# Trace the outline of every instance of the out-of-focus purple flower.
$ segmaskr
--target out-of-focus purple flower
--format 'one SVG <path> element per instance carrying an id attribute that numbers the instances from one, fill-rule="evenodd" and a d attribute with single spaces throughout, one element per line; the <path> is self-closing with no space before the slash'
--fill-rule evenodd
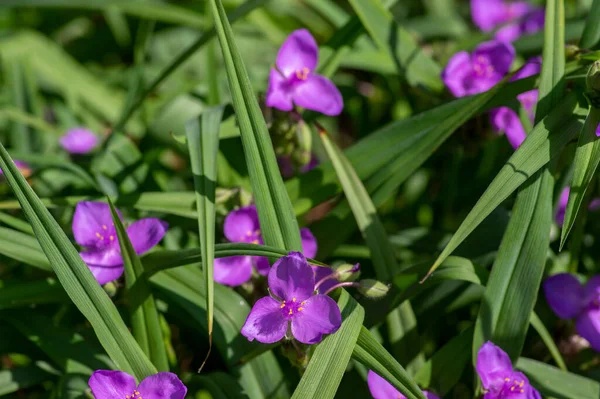
<path id="1" fill-rule="evenodd" d="M 368 384 L 370 392 L 374 399 L 406 399 L 406 397 L 401 393 L 391 384 L 386 380 L 371 370 L 369 370 L 368 377 Z M 424 396 L 428 399 L 440 399 L 438 396 L 428 391 L 424 390 L 423 392 Z"/>
<path id="2" fill-rule="evenodd" d="M 491 110 L 490 114 L 490 119 L 493 129 L 498 133 L 505 133 L 509 142 L 514 149 L 517 149 L 526 137 L 526 133 L 524 129 L 517 113 L 509 107 L 502 107 Z M 519 94 L 517 98 L 527 113 L 530 120 L 533 124 L 535 115 L 535 107 L 538 97 L 538 91 L 535 89 Z M 541 57 L 535 57 L 527 61 L 527 63 L 510 79 L 513 81 L 525 78 L 539 73 L 541 69 Z"/>
<path id="3" fill-rule="evenodd" d="M 302 174 L 307 172 L 319 165 L 319 160 L 312 153 L 309 163 L 303 166 L 298 170 L 295 167 L 290 157 L 288 156 L 281 156 L 277 157 L 278 165 L 281 173 L 284 178 L 290 178 L 298 174 Z"/>
<path id="4" fill-rule="evenodd" d="M 503 0 L 471 0 L 471 9 L 472 19 L 475 25 L 484 32 L 489 32 L 497 28 L 500 28 L 495 35 L 496 40 L 512 42 L 521 36 L 534 33 L 542 29 L 544 25 L 545 12 L 543 8 L 535 7 L 524 1 L 514 1 L 510 2 Z"/>
<path id="5" fill-rule="evenodd" d="M 68 130 L 59 140 L 61 146 L 70 153 L 77 154 L 86 154 L 92 151 L 97 145 L 99 141 L 98 136 L 86 128 L 79 127 Z"/>
<path id="6" fill-rule="evenodd" d="M 217 258 L 214 262 L 214 277 L 215 281 L 221 284 L 231 286 L 238 286 L 250 280 L 253 266 L 261 276 L 269 274 L 270 264 L 268 258 L 264 257 L 242 256 L 233 256 L 231 257 Z M 255 205 L 242 207 L 229 213 L 226 218 L 224 224 L 224 235 L 231 242 L 237 242 L 258 244 L 262 245 L 263 243 L 257 211 Z M 317 241 L 308 228 L 304 228 L 300 230 L 303 251 L 306 257 L 313 259 L 317 252 Z"/>
<path id="7" fill-rule="evenodd" d="M 88 249 L 79 253 L 82 258 L 98 281 L 102 285 L 119 278 L 122 274 L 124 269 L 117 234 L 112 219 L 109 205 L 105 203 L 82 201 L 77 204 L 73 219 L 72 228 L 76 243 Z M 168 224 L 161 220 L 153 218 L 144 218 L 133 223 L 127 227 L 127 233 L 133 247 L 138 255 L 145 253 L 158 244 L 164 236 L 168 228 Z"/>
<path id="8" fill-rule="evenodd" d="M 541 399 L 539 392 L 531 386 L 528 379 L 523 373 L 513 370 L 512 364 L 507 354 L 499 347 L 488 341 L 480 348 L 477 358 L 476 370 L 481 380 L 485 392 L 484 399 Z"/>
<path id="9" fill-rule="evenodd" d="M 557 212 L 555 218 L 556 223 L 560 226 L 564 223 L 564 219 L 568 202 L 569 197 L 570 189 L 569 187 L 565 187 L 561 193 L 559 200 Z M 588 210 L 593 211 L 597 211 L 600 207 L 600 198 L 596 198 L 591 200 L 588 206 Z"/>
<path id="10" fill-rule="evenodd" d="M 15 165 L 23 175 L 26 178 L 30 177 L 32 173 L 32 172 L 31 168 L 29 164 L 23 161 L 17 160 L 13 160 L 13 161 Z M 4 173 L 0 167 L 0 176 L 4 176 Z"/>
<path id="11" fill-rule="evenodd" d="M 499 41 L 490 41 L 480 44 L 470 55 L 467 51 L 462 51 L 454 55 L 450 60 L 442 73 L 442 79 L 451 92 L 457 97 L 461 97 L 486 91 L 499 82 L 508 72 L 515 57 L 515 50 L 511 44 Z"/>
<path id="12" fill-rule="evenodd" d="M 600 276 L 595 276 L 589 279 L 585 286 L 580 283 L 573 275 L 566 273 L 561 273 L 552 276 L 546 279 L 543 285 L 546 298 L 549 305 L 556 315 L 562 319 L 576 319 L 575 325 L 578 333 L 589 342 L 591 347 L 600 352 Z"/>
<path id="13" fill-rule="evenodd" d="M 318 47 L 315 40 L 307 29 L 300 29 L 291 33 L 281 47 L 277 56 L 275 67 L 271 69 L 266 97 L 266 105 L 284 111 L 291 111 L 294 104 L 304 108 L 316 111 L 332 116 L 340 114 L 343 108 L 343 100 L 341 94 L 335 85 L 325 77 L 314 73 L 318 60 Z"/>
<path id="14" fill-rule="evenodd" d="M 184 399 L 187 392 L 187 388 L 175 374 L 168 372 L 162 372 L 146 377 L 138 386 L 133 376 L 121 371 L 103 370 L 97 370 L 91 376 L 88 383 L 93 395 L 97 399 L 123 399 L 127 398 L 134 399 Z"/>
<path id="15" fill-rule="evenodd" d="M 335 333 L 341 325 L 341 315 L 337 302 L 325 295 L 313 295 L 315 283 L 314 273 L 304 256 L 299 252 L 291 252 L 286 256 L 280 258 L 269 271 L 268 282 L 270 293 L 275 297 L 267 296 L 262 298 L 255 303 L 242 328 L 241 333 L 251 341 L 255 339 L 262 343 L 273 343 L 283 339 L 291 324 L 291 333 L 296 340 L 305 344 L 315 344 L 321 341 L 323 335 Z"/>

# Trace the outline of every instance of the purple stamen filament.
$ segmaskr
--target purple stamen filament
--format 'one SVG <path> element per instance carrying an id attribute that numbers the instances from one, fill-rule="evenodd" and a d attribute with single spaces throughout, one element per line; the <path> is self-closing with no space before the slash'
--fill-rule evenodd
<path id="1" fill-rule="evenodd" d="M 344 283 L 340 283 L 333 286 L 322 295 L 327 295 L 331 292 L 338 288 L 343 287 L 356 287 L 360 286 L 358 283 L 354 282 L 342 282 Z"/>

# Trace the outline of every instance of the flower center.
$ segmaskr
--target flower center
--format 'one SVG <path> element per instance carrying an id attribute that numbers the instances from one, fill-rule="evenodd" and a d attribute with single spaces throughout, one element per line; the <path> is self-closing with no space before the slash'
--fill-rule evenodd
<path id="1" fill-rule="evenodd" d="M 506 395 L 508 395 L 524 393 L 525 389 L 524 390 L 525 381 L 523 380 L 519 380 L 515 379 L 505 378 L 504 382 L 505 381 L 502 392 Z"/>
<path id="2" fill-rule="evenodd" d="M 296 77 L 300 80 L 304 81 L 307 79 L 310 72 L 310 70 L 306 67 L 301 68 L 303 69 L 296 70 Z"/>
<path id="3" fill-rule="evenodd" d="M 298 302 L 296 298 L 292 298 L 292 302 L 282 301 L 280 307 L 283 314 L 286 318 L 290 319 L 296 314 L 304 310 L 303 306 L 305 305 L 305 301 L 299 302 Z"/>
<path id="4" fill-rule="evenodd" d="M 135 389 L 132 395 L 126 395 L 125 399 L 143 399 L 140 392 L 136 390 Z"/>
<path id="5" fill-rule="evenodd" d="M 94 234 L 98 238 L 99 242 L 99 246 L 105 246 L 111 244 L 115 239 L 116 238 L 114 229 L 114 225 L 111 225 L 110 229 L 107 225 L 102 225 L 102 230 L 99 231 Z"/>
<path id="6" fill-rule="evenodd" d="M 249 242 L 255 244 L 260 244 L 261 231 L 257 229 L 257 230 L 252 231 L 252 230 L 247 231 L 245 237 L 243 237 L 241 241 L 245 242 Z"/>
<path id="7" fill-rule="evenodd" d="M 473 68 L 477 77 L 483 77 L 488 78 L 492 77 L 495 70 L 488 57 L 480 55 L 475 58 Z"/>

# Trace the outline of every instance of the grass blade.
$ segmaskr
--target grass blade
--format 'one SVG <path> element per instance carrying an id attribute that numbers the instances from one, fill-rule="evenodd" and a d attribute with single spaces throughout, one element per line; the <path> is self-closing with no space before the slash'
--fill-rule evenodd
<path id="1" fill-rule="evenodd" d="M 299 251 L 302 249 L 300 240 L 299 229 L 291 202 L 287 194 L 276 160 L 268 130 L 254 93 L 243 61 L 240 55 L 229 23 L 222 4 L 220 0 L 211 0 L 214 22 L 219 40 L 228 77 L 234 108 L 238 121 L 244 152 L 257 207 L 262 232 L 266 244 L 280 248 Z"/>
<path id="2" fill-rule="evenodd" d="M 600 0 L 594 0 L 587 16 L 585 26 L 579 43 L 579 47 L 585 49 L 594 49 L 600 40 Z"/>
<path id="3" fill-rule="evenodd" d="M 343 289 L 338 302 L 342 315 L 342 325 L 337 332 L 326 337 L 316 348 L 305 372 L 291 399 L 317 398 L 327 399 L 334 397 L 349 362 L 361 329 L 364 316 L 364 309 Z"/>
<path id="4" fill-rule="evenodd" d="M 217 171 L 217 156 L 219 148 L 219 129 L 224 110 L 224 106 L 216 106 L 205 110 L 199 119 L 190 120 L 186 127 L 186 134 L 195 186 L 201 251 L 203 260 L 202 264 L 206 291 L 208 326 L 209 348 L 205 361 L 209 357 L 212 344 L 214 301 L 214 286 L 213 269 L 215 245 L 215 198 Z"/>
<path id="5" fill-rule="evenodd" d="M 75 305 L 91 324 L 101 344 L 119 369 L 132 374 L 139 380 L 157 372 L 155 368 L 141 349 L 123 322 L 115 306 L 102 289 L 65 234 L 26 181 L 12 161 L 4 146 L 0 143 L 0 166 L 17 198 L 25 215 L 29 221 L 40 244 L 60 282 Z"/>
<path id="6" fill-rule="evenodd" d="M 169 365 L 157 308 L 148 282 L 144 274 L 144 268 L 132 245 L 127 232 L 113 204 L 109 199 L 112 217 L 118 237 L 125 270 L 125 277 L 133 334 L 137 342 L 152 362 L 158 371 L 169 371 Z"/>

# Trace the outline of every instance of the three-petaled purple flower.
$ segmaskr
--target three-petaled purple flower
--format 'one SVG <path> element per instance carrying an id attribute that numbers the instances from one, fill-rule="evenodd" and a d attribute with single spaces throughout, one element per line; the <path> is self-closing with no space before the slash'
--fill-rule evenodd
<path id="1" fill-rule="evenodd" d="M 59 140 L 61 146 L 70 153 L 77 154 L 86 154 L 92 151 L 97 145 L 99 141 L 98 136 L 86 128 L 79 127 L 68 130 Z"/>
<path id="2" fill-rule="evenodd" d="M 484 399 L 541 399 L 539 392 L 531 386 L 528 379 L 523 373 L 514 370 L 509 357 L 501 348 L 488 341 L 480 348 L 477 358 L 476 370 L 480 378 L 485 392 Z"/>
<path id="3" fill-rule="evenodd" d="M 595 276 L 589 279 L 587 284 L 583 285 L 573 275 L 566 273 L 560 273 L 547 278 L 543 285 L 546 298 L 549 305 L 556 315 L 562 319 L 576 319 L 575 325 L 578 333 L 590 343 L 591 347 L 600 352 L 600 276 Z"/>
<path id="4" fill-rule="evenodd" d="M 270 268 L 269 260 L 265 257 L 239 256 L 230 256 L 232 257 L 217 258 L 214 262 L 214 280 L 219 283 L 230 286 L 238 286 L 250 280 L 252 274 L 253 266 L 260 275 L 267 275 Z M 263 245 L 263 241 L 257 211 L 255 205 L 242 207 L 229 213 L 225 219 L 224 226 L 224 235 L 231 242 L 250 243 Z M 317 241 L 308 228 L 300 229 L 303 251 L 308 258 L 314 258 L 317 252 Z"/>
<path id="5" fill-rule="evenodd" d="M 401 393 L 391 384 L 386 380 L 371 370 L 369 370 L 368 377 L 368 384 L 371 395 L 376 399 L 406 399 L 406 397 Z M 424 390 L 423 392 L 424 396 L 428 399 L 440 399 L 438 396 L 428 391 Z"/>
<path id="6" fill-rule="evenodd" d="M 284 111 L 291 111 L 294 104 L 304 108 L 320 112 L 326 115 L 334 116 L 340 114 L 343 108 L 343 100 L 341 94 L 335 85 L 325 77 L 314 73 L 318 60 L 318 47 L 316 41 L 307 29 L 300 29 L 291 33 L 281 47 L 277 56 L 275 67 L 271 69 L 266 97 L 266 105 Z"/>
<path id="7" fill-rule="evenodd" d="M 491 111 L 490 116 L 492 126 L 495 131 L 499 133 L 504 132 L 509 142 L 514 149 L 518 148 L 526 137 L 526 133 L 517 113 L 512 109 L 508 107 L 500 107 Z M 538 98 L 538 90 L 534 89 L 517 95 L 517 98 L 526 112 L 529 119 L 533 124 L 535 115 L 535 108 Z M 534 57 L 528 61 L 518 72 L 513 75 L 511 81 L 522 79 L 539 73 L 541 69 L 541 57 Z"/>
<path id="8" fill-rule="evenodd" d="M 342 320 L 340 311 L 336 302 L 328 296 L 319 294 L 314 295 L 315 278 L 313 270 L 307 262 L 305 257 L 300 252 L 291 252 L 286 256 L 280 258 L 269 271 L 268 278 L 268 284 L 270 292 L 274 297 L 268 296 L 262 298 L 255 303 L 242 328 L 241 333 L 251 341 L 255 339 L 262 343 L 273 343 L 279 341 L 287 335 L 289 329 L 292 336 L 298 341 L 305 344 L 315 344 L 321 341 L 323 335 L 335 333 L 341 325 Z"/>
<path id="9" fill-rule="evenodd" d="M 102 285 L 119 278 L 124 271 L 123 262 L 117 235 L 112 219 L 109 205 L 101 202 L 82 201 L 76 205 L 72 226 L 75 240 L 79 245 L 88 249 L 79 253 L 82 258 L 98 281 Z M 134 249 L 138 255 L 145 253 L 159 243 L 166 233 L 168 226 L 167 222 L 154 218 L 144 218 L 133 223 L 127 227 L 127 233 Z M 118 210 L 119 218 L 123 217 Z"/>
<path id="10" fill-rule="evenodd" d="M 184 399 L 187 392 L 187 388 L 175 374 L 168 372 L 162 372 L 146 377 L 138 386 L 133 376 L 121 371 L 103 370 L 97 370 L 91 376 L 88 383 L 93 395 L 97 399 Z"/>
<path id="11" fill-rule="evenodd" d="M 533 6 L 527 2 L 521 1 L 516 1 L 508 2 L 504 0 L 471 0 L 471 9 L 472 19 L 475 25 L 483 31 L 488 32 L 500 27 L 494 36 L 498 40 L 512 42 L 523 35 L 532 34 L 542 29 L 544 25 L 545 16 L 545 12 L 543 8 Z"/>
<path id="12" fill-rule="evenodd" d="M 454 55 L 449 61 L 446 67 L 442 72 L 442 79 L 454 96 L 459 97 L 480 93 L 486 91 L 501 81 L 504 76 L 509 72 L 511 65 L 515 57 L 515 51 L 512 45 L 509 43 L 498 41 L 490 41 L 480 44 L 470 55 L 467 51 L 462 51 Z"/>

